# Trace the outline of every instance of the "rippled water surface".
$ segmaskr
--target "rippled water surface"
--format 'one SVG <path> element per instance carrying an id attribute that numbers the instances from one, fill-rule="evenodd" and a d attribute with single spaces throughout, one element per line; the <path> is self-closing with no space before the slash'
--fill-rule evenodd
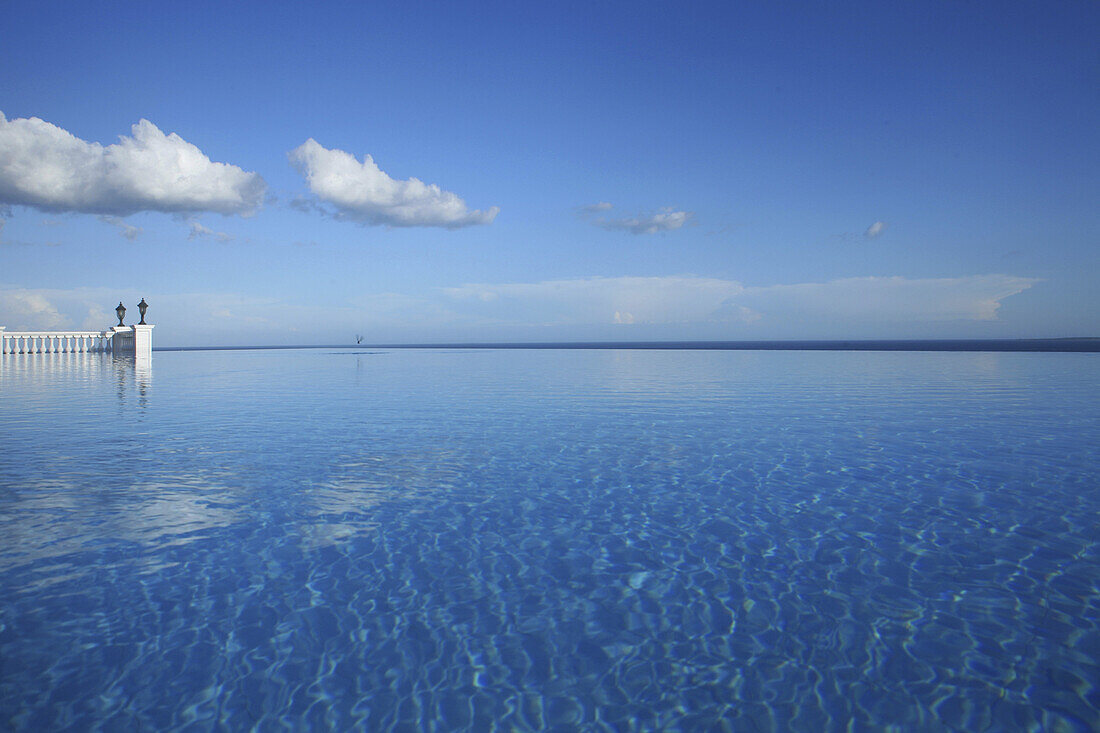
<path id="1" fill-rule="evenodd" d="M 80 354 L 5 355 L 0 371 L 0 726 L 17 730 L 284 730 L 1088 730 L 1100 727 L 1100 354 L 619 351 L 318 351 L 157 352 L 151 365 Z"/>

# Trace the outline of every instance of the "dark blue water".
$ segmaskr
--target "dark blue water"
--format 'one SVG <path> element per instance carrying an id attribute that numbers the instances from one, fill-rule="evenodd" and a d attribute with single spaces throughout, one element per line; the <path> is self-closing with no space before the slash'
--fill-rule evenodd
<path id="1" fill-rule="evenodd" d="M 1100 364 L 1094 354 L 666 351 L 321 350 L 158 353 L 150 366 L 99 355 L 8 355 L 0 365 L 0 721 L 13 730 L 333 729 L 394 730 L 1091 730 L 1100 725 Z"/>

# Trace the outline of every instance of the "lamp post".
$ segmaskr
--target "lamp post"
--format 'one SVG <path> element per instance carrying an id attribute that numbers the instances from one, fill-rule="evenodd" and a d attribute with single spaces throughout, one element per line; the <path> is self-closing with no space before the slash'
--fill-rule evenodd
<path id="1" fill-rule="evenodd" d="M 142 298 L 138 305 L 140 316 L 140 321 L 138 325 L 145 325 L 145 315 L 148 308 L 148 304 L 144 300 L 144 298 Z"/>
<path id="2" fill-rule="evenodd" d="M 126 310 L 120 301 L 119 305 L 115 309 L 116 314 L 119 320 L 119 325 L 120 327 L 124 325 L 123 320 Z"/>

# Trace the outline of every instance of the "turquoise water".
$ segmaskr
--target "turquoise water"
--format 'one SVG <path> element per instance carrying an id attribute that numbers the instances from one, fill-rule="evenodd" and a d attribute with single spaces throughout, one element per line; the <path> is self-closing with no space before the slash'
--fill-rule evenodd
<path id="1" fill-rule="evenodd" d="M 163 352 L 145 366 L 99 354 L 5 355 L 0 366 L 0 723 L 14 730 L 844 730 L 1088 730 L 1100 727 L 1100 358 L 1093 354 L 807 352 L 324 350 Z"/>

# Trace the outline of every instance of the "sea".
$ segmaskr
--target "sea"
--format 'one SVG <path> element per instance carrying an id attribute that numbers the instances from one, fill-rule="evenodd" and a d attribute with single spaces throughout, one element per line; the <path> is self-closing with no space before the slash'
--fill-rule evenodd
<path id="1" fill-rule="evenodd" d="M 103 354 L 33 354 L 0 356 L 0 728 L 15 731 L 1096 731 L 1100 727 L 1100 355 L 1094 352 L 843 348 L 659 348 L 341 348 L 157 351 L 149 361 Z"/>

